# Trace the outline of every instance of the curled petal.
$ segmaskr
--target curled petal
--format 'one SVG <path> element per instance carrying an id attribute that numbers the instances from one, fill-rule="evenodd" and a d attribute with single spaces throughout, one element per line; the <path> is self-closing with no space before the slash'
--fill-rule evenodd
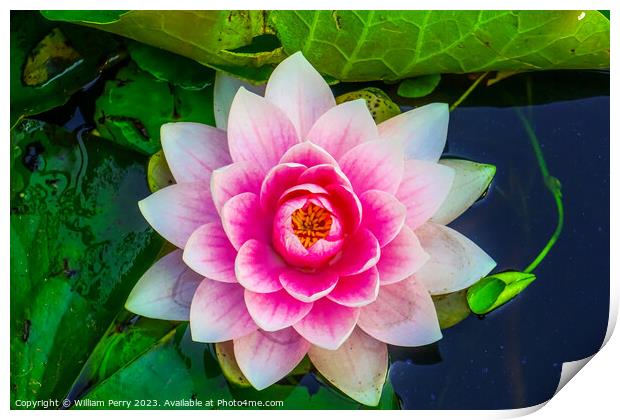
<path id="1" fill-rule="evenodd" d="M 332 292 L 326 297 L 329 299 L 341 305 L 352 307 L 359 307 L 364 306 L 376 300 L 379 290 L 379 272 L 375 266 L 364 272 L 350 276 L 344 276 L 340 277 L 336 286 Z"/>
<path id="2" fill-rule="evenodd" d="M 300 139 L 304 139 L 308 131 L 322 114 L 336 105 L 334 97 L 329 87 L 322 77 L 305 58 L 301 52 L 297 52 L 284 60 L 275 68 L 267 84 L 265 97 L 283 111 L 293 123 Z"/>
<path id="3" fill-rule="evenodd" d="M 256 293 L 246 290 L 245 293 L 245 300 L 249 313 L 260 328 L 267 331 L 276 331 L 290 326 L 296 323 L 306 316 L 313 306 L 312 302 L 303 302 L 289 295 L 286 291 L 282 290 L 271 293 Z"/>
<path id="4" fill-rule="evenodd" d="M 359 327 L 374 338 L 389 344 L 409 347 L 426 345 L 437 341 L 442 337 L 434 304 L 424 285 L 413 278 L 409 278 L 403 281 L 390 285 L 384 285 L 380 287 L 379 295 L 376 301 L 362 308 L 358 322 Z"/>
<path id="5" fill-rule="evenodd" d="M 458 232 L 448 227 L 430 222 L 417 229 L 416 233 L 424 250 L 430 255 L 430 259 L 420 270 L 416 272 L 415 277 L 425 285 L 431 294 L 443 294 L 461 290 L 468 287 L 489 273 L 496 265 L 494 260 L 473 242 Z"/>
<path id="6" fill-rule="evenodd" d="M 296 367 L 306 354 L 310 346 L 294 329 L 289 328 L 274 332 L 269 332 L 258 330 L 234 341 L 234 350 L 235 358 L 241 371 L 256 390 L 261 390 L 273 384 L 287 375 Z"/>
<path id="7" fill-rule="evenodd" d="M 451 222 L 463 213 L 477 200 L 482 196 L 489 186 L 495 174 L 496 170 L 495 166 L 487 164 L 482 164 L 466 160 L 456 159 L 443 159 L 438 162 L 451 168 L 455 171 L 454 181 L 446 199 L 437 211 L 432 216 L 431 221 L 437 223 L 445 225 Z"/>
<path id="8" fill-rule="evenodd" d="M 319 347 L 330 350 L 336 350 L 342 345 L 351 334 L 354 329 L 359 316 L 360 308 L 352 308 L 340 305 L 327 299 L 322 299 L 315 302 L 310 312 L 300 321 L 293 326 L 297 332 L 310 342 Z"/>
<path id="9" fill-rule="evenodd" d="M 347 395 L 360 403 L 370 406 L 378 405 L 387 374 L 388 360 L 388 352 L 387 345 L 373 338 L 357 328 L 338 350 L 326 350 L 312 345 L 308 352 L 309 358 L 318 371 L 331 383 Z"/>
<path id="10" fill-rule="evenodd" d="M 430 219 L 445 201 L 454 179 L 454 170 L 446 166 L 430 162 L 414 160 L 405 161 L 405 170 L 403 179 L 396 193 L 397 199 L 407 207 L 407 217 L 406 222 L 408 226 L 415 230 L 420 226 Z"/>
<path id="11" fill-rule="evenodd" d="M 401 114 L 389 119 L 378 126 L 381 138 L 391 142 L 399 143 L 404 146 L 406 158 L 436 162 L 442 154 L 446 142 L 449 118 L 449 109 L 447 104 L 441 103 L 432 103 Z"/>
<path id="12" fill-rule="evenodd" d="M 265 91 L 265 85 L 256 86 L 229 75 L 223 72 L 217 71 L 216 73 L 214 87 L 214 113 L 217 128 L 226 130 L 228 123 L 228 116 L 232 102 L 239 88 L 243 87 L 249 91 L 259 95 L 263 96 Z"/>
<path id="13" fill-rule="evenodd" d="M 306 272 L 291 268 L 283 271 L 280 275 L 280 281 L 285 290 L 294 297 L 304 302 L 313 302 L 330 293 L 335 287 L 338 280 L 338 275 L 334 272 L 330 270 L 324 270 L 313 272 Z"/>
<path id="14" fill-rule="evenodd" d="M 380 259 L 381 251 L 378 241 L 370 231 L 364 228 L 360 228 L 352 237 L 347 240 L 343 248 L 340 260 L 334 263 L 333 268 L 335 271 L 344 276 L 357 274 L 367 270 L 376 265 Z"/>
<path id="15" fill-rule="evenodd" d="M 147 270 L 133 288 L 125 304 L 125 308 L 132 312 L 145 317 L 168 320 L 184 321 L 189 319 L 190 305 L 194 294 L 203 277 L 191 270 L 182 262 L 182 250 L 176 250 L 162 258 Z"/>
<path id="16" fill-rule="evenodd" d="M 180 248 L 184 248 L 189 237 L 197 228 L 207 223 L 217 221 L 219 217 L 212 201 L 208 183 L 197 182 L 172 185 L 157 191 L 139 202 L 138 204 L 142 214 L 151 226 L 168 241 Z"/>
<path id="17" fill-rule="evenodd" d="M 257 239 L 263 242 L 268 242 L 270 234 L 269 230 L 269 226 L 266 219 L 263 215 L 261 209 L 258 196 L 252 193 L 242 193 L 232 198 L 223 205 L 221 212 L 222 225 L 231 243 L 238 250 L 248 240 L 253 239 Z"/>
<path id="18" fill-rule="evenodd" d="M 360 195 L 359 199 L 361 203 L 363 216 L 362 226 L 370 230 L 379 242 L 380 246 L 384 246 L 393 240 L 403 227 L 405 220 L 407 208 L 391 194 L 378 190 L 369 190 Z"/>
<path id="19" fill-rule="evenodd" d="M 368 190 L 375 189 L 385 191 L 394 194 L 402 180 L 404 168 L 404 157 L 401 147 L 395 142 L 391 142 L 380 140 L 375 140 L 366 142 L 354 148 L 343 155 L 339 160 L 340 166 L 350 181 L 356 193 L 360 194 Z"/>
<path id="20" fill-rule="evenodd" d="M 183 259 L 186 264 L 195 271 L 205 277 L 215 280 L 230 283 L 236 283 L 235 268 L 235 258 L 237 253 L 231 244 L 222 227 L 219 222 L 214 222 L 203 225 L 192 234 L 187 242 L 183 255 Z"/>
<path id="21" fill-rule="evenodd" d="M 204 279 L 198 287 L 192 301 L 190 311 L 190 328 L 193 341 L 204 342 L 220 342 L 239 338 L 258 329 L 247 310 L 244 299 L 244 288 L 238 284 L 225 283 Z"/>
<path id="22" fill-rule="evenodd" d="M 280 159 L 280 163 L 297 163 L 305 166 L 310 167 L 322 164 L 337 165 L 336 160 L 331 155 L 318 145 L 306 141 L 295 145 L 288 150 Z"/>
<path id="23" fill-rule="evenodd" d="M 358 197 L 353 191 L 351 187 L 340 184 L 332 184 L 325 187 L 325 189 L 330 195 L 330 203 L 333 203 L 334 210 L 344 225 L 347 232 L 355 232 L 361 224 L 362 218 L 362 205 Z"/>
<path id="24" fill-rule="evenodd" d="M 408 226 L 404 226 L 394 240 L 381 249 L 381 257 L 377 265 L 379 271 L 380 281 L 382 285 L 395 283 L 401 281 L 422 269 L 429 260 L 429 256 L 413 231 Z"/>
<path id="25" fill-rule="evenodd" d="M 295 129 L 289 120 L 283 112 L 263 98 L 244 89 L 240 88 L 232 103 L 227 130 L 231 157 L 234 162 L 245 161 L 252 161 L 265 172 L 277 164 L 284 153 L 291 147 L 299 142 Z"/>
<path id="26" fill-rule="evenodd" d="M 250 239 L 241 246 L 235 260 L 235 267 L 236 277 L 241 285 L 254 292 L 263 293 L 274 292 L 283 288 L 279 280 L 279 276 L 286 266 L 282 260 L 274 251 L 271 246 L 256 240 Z"/>
<path id="27" fill-rule="evenodd" d="M 215 207 L 220 213 L 222 207 L 226 201 L 239 194 L 246 192 L 250 192 L 255 194 L 259 194 L 261 184 L 264 177 L 264 172 L 252 162 L 237 162 L 215 170 L 212 174 L 210 187 Z"/>
<path id="28" fill-rule="evenodd" d="M 262 207 L 266 213 L 270 213 L 275 209 L 277 202 L 284 192 L 298 183 L 298 178 L 308 167 L 295 163 L 282 163 L 272 168 L 264 179 L 260 188 L 260 202 Z"/>
<path id="29" fill-rule="evenodd" d="M 347 152 L 357 146 L 367 141 L 379 139 L 379 134 L 375 123 L 367 107 L 365 99 L 361 99 L 343 103 L 332 108 L 320 117 L 312 127 L 307 135 L 306 139 L 322 147 L 331 154 L 334 158 L 338 159 Z"/>
<path id="30" fill-rule="evenodd" d="M 231 162 L 226 135 L 224 131 L 203 124 L 187 122 L 165 123 L 161 128 L 161 143 L 167 163 L 177 183 L 198 181 L 209 182 L 210 175 L 215 169 L 227 165 Z"/>

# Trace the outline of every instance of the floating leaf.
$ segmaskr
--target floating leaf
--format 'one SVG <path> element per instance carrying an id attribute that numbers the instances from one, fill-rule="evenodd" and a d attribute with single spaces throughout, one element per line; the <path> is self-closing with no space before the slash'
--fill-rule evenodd
<path id="1" fill-rule="evenodd" d="M 416 98 L 425 96 L 433 92 L 441 80 L 441 74 L 430 74 L 402 81 L 399 86 L 397 92 L 399 96 L 410 98 Z"/>
<path id="2" fill-rule="evenodd" d="M 454 181 L 448 195 L 437 212 L 432 216 L 431 221 L 445 225 L 456 219 L 472 205 L 477 200 L 485 194 L 494 177 L 496 170 L 495 165 L 484 164 L 462 159 L 441 159 L 439 163 L 455 169 L 455 174 Z"/>
<path id="3" fill-rule="evenodd" d="M 214 125 L 212 88 L 208 87 L 202 90 L 187 90 L 154 78 L 149 73 L 139 70 L 134 64 L 120 70 L 115 79 L 106 83 L 104 92 L 96 102 L 95 118 L 99 134 L 103 137 L 129 148 L 151 155 L 161 149 L 160 136 L 160 127 L 167 122 L 189 121 Z"/>
<path id="4" fill-rule="evenodd" d="M 381 89 L 370 87 L 340 95 L 336 99 L 337 104 L 338 104 L 358 99 L 364 99 L 369 110 L 374 120 L 378 124 L 401 113 L 399 106 L 390 99 Z"/>
<path id="5" fill-rule="evenodd" d="M 530 273 L 514 272 L 504 272 L 491 275 L 482 279 L 468 289 L 467 296 L 467 301 L 473 313 L 480 314 L 485 314 L 506 303 L 520 293 L 532 282 L 536 279 L 535 275 Z"/>
<path id="6" fill-rule="evenodd" d="M 432 297 L 438 317 L 441 329 L 447 329 L 459 323 L 468 317 L 471 313 L 466 296 L 466 290 L 461 290 L 461 291 L 440 295 L 433 295 Z"/>
<path id="7" fill-rule="evenodd" d="M 157 79 L 171 83 L 185 89 L 196 90 L 200 90 L 214 83 L 214 72 L 213 70 L 185 57 L 157 48 L 153 47 L 137 42 L 128 42 L 128 49 L 131 57 L 141 69 L 148 72 Z"/>

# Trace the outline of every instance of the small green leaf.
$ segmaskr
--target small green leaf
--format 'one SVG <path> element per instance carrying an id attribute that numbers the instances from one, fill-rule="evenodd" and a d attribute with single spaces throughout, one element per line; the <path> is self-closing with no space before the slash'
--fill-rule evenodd
<path id="1" fill-rule="evenodd" d="M 129 11 L 117 10 L 45 10 L 40 13 L 47 18 L 53 20 L 60 20 L 70 22 L 78 22 L 104 24 L 117 21 L 122 15 Z"/>
<path id="2" fill-rule="evenodd" d="M 410 98 L 417 98 L 425 96 L 433 92 L 441 80 L 441 74 L 430 74 L 402 81 L 399 86 L 397 92 L 399 96 Z"/>
<path id="3" fill-rule="evenodd" d="M 378 124 L 401 113 L 399 106 L 390 99 L 388 95 L 384 93 L 381 89 L 370 87 L 340 95 L 336 99 L 337 104 L 359 99 L 364 99 L 369 110 L 374 120 Z"/>
<path id="4" fill-rule="evenodd" d="M 491 275 L 482 279 L 467 290 L 467 301 L 473 313 L 480 314 L 485 314 L 506 303 L 520 293 L 531 283 L 537 278 L 534 274 L 518 272 L 505 272 Z"/>

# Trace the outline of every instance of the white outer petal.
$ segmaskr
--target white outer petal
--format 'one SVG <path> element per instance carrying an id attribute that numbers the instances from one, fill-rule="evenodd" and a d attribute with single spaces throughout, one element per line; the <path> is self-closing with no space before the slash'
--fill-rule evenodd
<path id="1" fill-rule="evenodd" d="M 416 233 L 424 250 L 431 256 L 430 260 L 415 273 L 414 277 L 425 285 L 431 294 L 442 294 L 454 292 L 467 288 L 489 273 L 496 265 L 495 261 L 471 240 L 449 227 L 429 222 L 417 229 Z"/>
<path id="2" fill-rule="evenodd" d="M 254 85 L 236 78 L 226 73 L 218 71 L 216 73 L 214 87 L 214 111 L 216 127 L 223 130 L 227 129 L 228 118 L 229 112 L 233 99 L 240 87 L 243 87 L 250 91 L 259 95 L 264 96 L 265 89 L 265 85 Z"/>
<path id="3" fill-rule="evenodd" d="M 495 166 L 459 159 L 441 159 L 438 163 L 452 168 L 455 172 L 454 180 L 450 191 L 440 207 L 430 219 L 433 222 L 446 225 L 454 220 L 467 210 L 470 206 L 476 202 L 488 187 L 494 177 L 496 170 Z"/>

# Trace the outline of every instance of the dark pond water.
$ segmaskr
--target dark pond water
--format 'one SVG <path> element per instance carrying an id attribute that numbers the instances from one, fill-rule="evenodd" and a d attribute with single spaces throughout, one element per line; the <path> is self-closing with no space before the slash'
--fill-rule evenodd
<path id="1" fill-rule="evenodd" d="M 549 399 L 557 387 L 563 362 L 588 357 L 599 349 L 606 331 L 609 303 L 609 119 L 608 74 L 596 74 L 596 89 L 575 91 L 580 74 L 563 73 L 538 76 L 539 86 L 544 86 L 543 104 L 527 106 L 532 86 L 526 77 L 517 77 L 511 84 L 511 94 L 517 98 L 523 112 L 530 117 L 551 174 L 561 180 L 566 221 L 561 237 L 549 255 L 535 271 L 538 279 L 515 300 L 481 319 L 473 316 L 444 332 L 444 338 L 437 344 L 417 349 L 391 348 L 390 379 L 404 409 L 495 409 L 531 406 Z M 498 270 L 525 268 L 546 243 L 556 224 L 556 210 L 551 196 L 545 187 L 524 127 L 515 110 L 504 101 L 489 100 L 488 93 L 478 93 L 451 114 L 446 154 L 497 165 L 497 174 L 487 196 L 451 225 L 475 241 L 498 262 Z M 90 94 L 79 95 L 59 111 L 48 113 L 42 118 L 74 130 L 89 122 L 94 100 L 100 90 L 100 82 Z M 318 385 L 311 377 L 300 384 L 311 389 Z M 553 82 L 563 78 L 569 81 L 553 87 Z M 493 106 L 470 106 L 485 103 Z"/>
<path id="2" fill-rule="evenodd" d="M 404 408 L 427 409 L 498 409 L 530 406 L 547 400 L 553 395 L 559 380 L 562 363 L 590 356 L 598 350 L 606 333 L 609 300 L 609 97 L 597 97 L 538 105 L 522 111 L 529 112 L 551 174 L 561 181 L 566 216 L 564 229 L 558 242 L 546 259 L 534 272 L 539 277 L 528 289 L 513 301 L 482 319 L 473 316 L 444 332 L 444 339 L 416 359 L 416 354 L 408 358 L 406 351 L 398 351 L 400 360 L 393 363 L 389 376 Z M 545 244 L 556 225 L 556 212 L 552 197 L 545 188 L 524 128 L 514 108 L 464 107 L 455 110 L 451 115 L 447 152 L 451 155 L 496 164 L 497 174 L 487 197 L 450 225 L 475 241 L 498 262 L 497 270 L 524 269 Z"/>

